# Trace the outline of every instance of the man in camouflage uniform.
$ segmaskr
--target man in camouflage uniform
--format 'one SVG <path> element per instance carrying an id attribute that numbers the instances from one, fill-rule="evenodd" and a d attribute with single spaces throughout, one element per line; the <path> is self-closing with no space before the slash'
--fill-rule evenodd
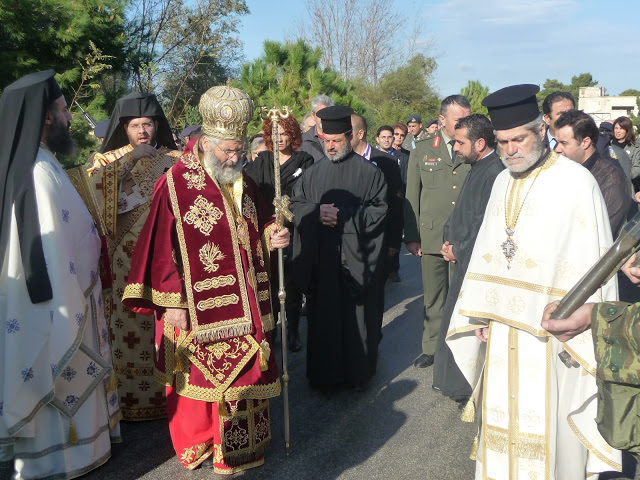
<path id="1" fill-rule="evenodd" d="M 598 389 L 598 414 L 596 418 L 599 431 L 610 445 L 615 448 L 626 450 L 640 460 L 640 414 L 640 333 L 640 303 L 631 304 L 623 302 L 586 303 L 565 320 L 551 320 L 551 316 L 560 302 L 556 301 L 546 306 L 542 322 L 542 327 L 557 337 L 560 341 L 565 342 L 591 327 L 593 331 L 593 339 L 597 368 L 596 373 Z M 621 269 L 633 284 L 640 284 L 640 268 L 630 266 L 635 260 L 635 255 Z"/>
<path id="2" fill-rule="evenodd" d="M 436 342 L 449 284 L 449 265 L 440 253 L 443 242 L 443 231 L 444 225 L 453 209 L 465 178 L 470 169 L 470 165 L 457 158 L 452 149 L 455 136 L 455 124 L 462 118 L 470 115 L 470 102 L 462 95 L 452 95 L 442 101 L 439 119 L 443 127 L 433 136 L 417 142 L 415 149 L 411 151 L 408 168 L 405 209 L 405 221 L 404 240 L 410 253 L 421 257 L 425 308 L 422 344 L 422 353 L 413 364 L 418 368 L 430 367 L 434 362 Z M 414 115 L 408 121 L 422 120 L 418 116 Z"/>

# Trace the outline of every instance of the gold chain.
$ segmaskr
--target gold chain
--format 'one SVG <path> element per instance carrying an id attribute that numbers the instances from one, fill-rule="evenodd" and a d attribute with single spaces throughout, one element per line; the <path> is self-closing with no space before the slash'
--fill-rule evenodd
<path id="1" fill-rule="evenodd" d="M 505 194 L 505 223 L 508 229 L 514 230 L 522 210 L 529 194 L 542 169 L 543 165 L 539 166 L 533 180 L 523 199 L 521 204 L 519 200 L 520 196 L 520 187 L 513 185 L 517 190 L 515 195 L 512 195 L 516 201 L 515 203 L 520 205 L 514 217 L 513 204 L 509 195 L 511 180 L 510 178 Z M 524 180 L 521 185 L 524 186 Z M 509 218 L 509 217 L 511 217 L 511 222 Z"/>

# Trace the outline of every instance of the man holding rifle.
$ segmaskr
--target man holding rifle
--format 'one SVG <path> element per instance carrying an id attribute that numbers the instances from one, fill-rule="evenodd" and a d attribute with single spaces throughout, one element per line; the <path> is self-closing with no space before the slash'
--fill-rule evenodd
<path id="1" fill-rule="evenodd" d="M 600 431 L 608 442 L 614 447 L 627 450 L 637 458 L 640 453 L 640 439 L 637 432 L 640 431 L 640 353 L 640 303 L 631 304 L 623 302 L 586 303 L 565 319 L 557 320 L 551 318 L 560 303 L 556 301 L 546 306 L 541 326 L 563 343 L 591 328 L 597 368 L 596 373 L 598 388 L 598 414 L 596 418 Z M 621 269 L 634 285 L 640 283 L 640 268 L 633 266 L 636 259 L 634 254 Z"/>

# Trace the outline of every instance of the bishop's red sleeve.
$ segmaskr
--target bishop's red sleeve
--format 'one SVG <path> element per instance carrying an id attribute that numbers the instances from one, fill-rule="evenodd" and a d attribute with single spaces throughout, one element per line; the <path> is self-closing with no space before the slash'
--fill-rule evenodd
<path id="1" fill-rule="evenodd" d="M 140 234 L 132 256 L 131 268 L 123 297 L 123 304 L 137 313 L 151 315 L 166 308 L 187 308 L 187 301 L 183 285 L 183 272 L 175 218 L 173 214 L 168 185 L 164 174 L 155 185 L 154 193 L 147 219 Z"/>

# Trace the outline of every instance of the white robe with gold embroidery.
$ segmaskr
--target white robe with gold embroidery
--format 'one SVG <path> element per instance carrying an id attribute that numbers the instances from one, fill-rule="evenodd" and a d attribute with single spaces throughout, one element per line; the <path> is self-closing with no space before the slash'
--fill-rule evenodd
<path id="1" fill-rule="evenodd" d="M 447 342 L 463 374 L 474 387 L 475 410 L 481 420 L 476 479 L 585 479 L 598 472 L 621 469 L 620 453 L 607 445 L 597 430 L 596 421 L 597 395 L 594 354 L 590 330 L 565 343 L 560 343 L 540 326 L 545 305 L 564 296 L 613 242 L 605 204 L 596 181 L 588 171 L 565 157 L 552 153 L 536 177 L 537 169 L 524 178 L 516 180 L 507 169 L 497 177 L 451 321 Z M 509 267 L 501 244 L 507 240 L 505 210 L 510 204 L 513 217 L 520 211 L 512 239 L 517 249 Z M 615 277 L 589 301 L 613 300 L 618 296 Z M 580 367 L 567 367 L 557 355 L 565 349 L 580 363 Z M 474 329 L 489 324 L 489 343 L 483 344 L 474 336 Z"/>

